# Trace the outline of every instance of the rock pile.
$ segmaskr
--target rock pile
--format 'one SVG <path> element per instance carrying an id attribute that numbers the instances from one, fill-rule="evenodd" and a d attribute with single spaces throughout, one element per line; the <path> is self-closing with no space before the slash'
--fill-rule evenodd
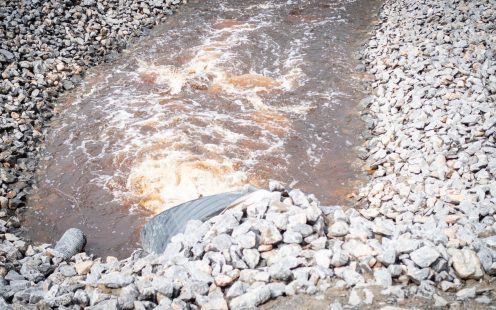
<path id="1" fill-rule="evenodd" d="M 350 288 L 349 303 L 354 306 L 371 303 L 375 295 L 365 286 L 382 286 L 385 294 L 400 299 L 413 295 L 435 298 L 439 304 L 446 304 L 446 300 L 434 293 L 438 290 L 456 291 L 463 287 L 463 279 L 481 279 L 486 272 L 476 251 L 469 247 L 458 248 L 414 234 L 405 226 L 400 227 L 392 220 L 376 215 L 373 220 L 367 210 L 362 210 L 363 215 L 354 209 L 343 210 L 340 206 L 322 207 L 312 195 L 307 196 L 297 189 L 288 191 L 273 181 L 271 191 L 259 190 L 241 198 L 223 213 L 204 222 L 193 220 L 186 225 L 184 233 L 174 236 L 163 254 L 148 254 L 140 249 L 123 262 L 108 256 L 104 263 L 101 258 L 88 257 L 85 253 L 74 255 L 70 261 L 65 261 L 63 255 L 47 246 L 28 247 L 14 236 L 6 233 L 1 249 L 3 253 L 10 252 L 4 272 L 0 303 L 7 307 L 6 301 L 26 307 L 58 307 L 104 309 L 251 309 L 279 296 L 322 293 L 331 287 Z M 469 287 L 457 292 L 457 299 L 475 298 L 478 294 L 481 302 L 490 302 L 487 291 Z M 356 288 L 362 288 L 365 296 L 362 301 Z M 479 242 L 492 243 L 493 237 Z"/>
<path id="2" fill-rule="evenodd" d="M 362 58 L 375 78 L 372 87 L 375 95 L 364 100 L 365 114 L 371 134 L 364 153 L 373 178 L 361 192 L 361 214 L 388 230 L 379 232 L 386 236 L 405 236 L 420 242 L 404 242 L 398 254 L 410 254 L 400 257 L 408 268 L 408 276 L 417 282 L 436 280 L 444 289 L 459 286 L 457 279 L 481 278 L 485 272 L 491 274 L 496 271 L 495 233 L 496 191 L 496 77 L 496 25 L 496 7 L 493 1 L 388 1 L 382 12 L 384 20 L 375 37 L 369 42 Z"/>
<path id="3" fill-rule="evenodd" d="M 387 1 L 382 10 L 383 21 L 374 38 L 369 41 L 362 58 L 369 72 L 375 76 L 371 91 L 375 94 L 363 100 L 364 117 L 370 130 L 370 138 L 362 152 L 362 156 L 367 162 L 372 179 L 360 193 L 360 213 L 375 224 L 387 228 L 387 232 L 375 231 L 392 240 L 406 238 L 395 251 L 407 272 L 397 278 L 404 283 L 412 281 L 423 287 L 434 285 L 444 291 L 460 289 L 465 279 L 480 279 L 486 274 L 493 275 L 496 270 L 495 234 L 496 190 L 496 55 L 496 4 L 492 1 L 407 1 Z"/>
<path id="4" fill-rule="evenodd" d="M 54 100 L 61 92 L 74 88 L 79 82 L 85 69 L 106 60 L 112 60 L 131 38 L 144 34 L 154 25 L 170 14 L 182 0 L 138 0 L 104 1 L 85 0 L 81 1 L 44 1 L 32 0 L 20 1 L 0 0 L 0 196 L 0 205 L 2 209 L 14 210 L 24 205 L 25 198 L 34 173 L 46 123 L 54 114 Z M 11 222 L 18 222 L 14 217 Z"/>

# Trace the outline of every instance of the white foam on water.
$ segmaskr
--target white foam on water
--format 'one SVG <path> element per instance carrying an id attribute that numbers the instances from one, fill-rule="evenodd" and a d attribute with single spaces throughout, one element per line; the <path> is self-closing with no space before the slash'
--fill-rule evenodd
<path id="1" fill-rule="evenodd" d="M 238 190 L 244 187 L 248 181 L 245 173 L 236 170 L 231 162 L 206 159 L 184 151 L 172 151 L 162 158 L 145 160 L 131 170 L 127 183 L 127 187 L 133 195 L 141 197 L 138 205 L 155 213 L 161 212 L 165 209 L 202 196 L 217 194 L 222 192 Z"/>
<path id="2" fill-rule="evenodd" d="M 136 77 L 146 74 L 156 85 L 165 87 L 169 94 L 161 99 L 167 103 L 161 105 L 153 103 L 152 96 L 137 98 L 137 102 L 133 102 L 133 95 L 120 94 L 112 103 L 121 111 L 109 113 L 107 118 L 110 128 L 125 130 L 125 143 L 119 143 L 120 149 L 114 150 L 117 158 L 129 158 L 132 162 L 125 189 L 119 190 L 112 177 L 101 177 L 98 182 L 105 182 L 107 187 L 112 187 L 116 197 L 131 195 L 139 200 L 138 205 L 155 212 L 201 196 L 236 190 L 250 183 L 248 172 L 258 161 L 258 157 L 273 153 L 284 159 L 286 155 L 279 154 L 284 144 L 284 137 L 290 129 L 290 123 L 285 113 L 303 114 L 310 109 L 310 103 L 304 102 L 296 106 L 273 107 L 266 104 L 259 93 L 281 88 L 287 91 L 298 87 L 305 76 L 300 66 L 303 62 L 302 55 L 298 54 L 303 44 L 296 41 L 285 64 L 286 73 L 275 77 L 268 77 L 269 72 L 258 73 L 253 71 L 240 76 L 228 71 L 234 57 L 233 48 L 247 40 L 246 33 L 270 25 L 261 21 L 256 26 L 246 23 L 222 29 L 213 29 L 200 46 L 196 47 L 190 60 L 180 66 L 152 64 L 140 60 Z M 180 100 L 175 102 L 171 98 L 185 91 L 189 83 L 204 82 L 209 87 L 218 87 L 221 94 L 238 105 L 243 113 L 241 117 L 219 111 L 202 111 L 202 103 L 194 102 L 200 109 L 196 111 Z M 233 124 L 239 128 L 259 127 L 258 147 L 243 146 L 243 141 L 250 141 L 252 137 L 229 129 L 222 124 Z M 145 99 L 151 102 L 148 113 L 153 112 L 153 116 L 142 120 L 136 120 L 133 114 L 122 109 L 132 110 L 133 103 L 142 108 L 139 102 Z M 201 143 L 195 140 L 202 136 L 217 137 L 214 143 Z M 172 113 L 166 109 L 175 104 L 182 107 L 184 113 Z M 145 135 L 139 131 L 144 127 L 153 129 Z M 105 131 L 101 136 L 105 139 L 112 139 Z M 196 120 L 209 126 L 195 126 Z M 234 158 L 225 153 L 239 154 Z M 199 147 L 203 150 L 196 152 L 191 151 Z M 127 99 L 118 103 L 122 95 Z"/>

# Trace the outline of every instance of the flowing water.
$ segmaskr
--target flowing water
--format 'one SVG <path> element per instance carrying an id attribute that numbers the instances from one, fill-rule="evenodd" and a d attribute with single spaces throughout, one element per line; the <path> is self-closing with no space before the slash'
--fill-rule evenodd
<path id="1" fill-rule="evenodd" d="M 87 251 L 98 254 L 125 256 L 138 246 L 139 231 L 147 218 L 169 207 L 198 197 L 241 188 L 248 185 L 265 186 L 269 179 L 276 179 L 313 193 L 325 204 L 343 203 L 358 178 L 353 167 L 356 138 L 361 127 L 355 104 L 361 97 L 353 54 L 365 36 L 376 9 L 377 1 L 356 0 L 262 1 L 223 0 L 191 2 L 132 48 L 124 52 L 119 61 L 89 70 L 82 87 L 64 99 L 46 142 L 46 159 L 40 169 L 38 184 L 30 198 L 24 220 L 34 241 L 53 242 L 69 227 L 80 227 L 88 236 Z"/>

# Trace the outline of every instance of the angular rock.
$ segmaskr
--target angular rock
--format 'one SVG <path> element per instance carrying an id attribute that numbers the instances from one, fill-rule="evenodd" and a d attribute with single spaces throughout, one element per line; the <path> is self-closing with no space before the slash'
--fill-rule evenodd
<path id="1" fill-rule="evenodd" d="M 268 222 L 265 222 L 260 225 L 261 240 L 261 244 L 271 245 L 279 242 L 282 240 L 282 236 L 278 229 L 272 223 Z"/>
<path id="2" fill-rule="evenodd" d="M 388 270 L 388 269 L 381 267 L 383 268 L 381 268 L 374 270 L 374 276 L 376 284 L 384 287 L 388 287 L 392 285 L 392 279 L 391 275 Z"/>
<path id="3" fill-rule="evenodd" d="M 255 249 L 245 249 L 241 252 L 243 252 L 243 258 L 249 267 L 249 268 L 254 269 L 257 265 L 259 263 L 260 257 L 260 253 Z"/>
<path id="4" fill-rule="evenodd" d="M 440 256 L 439 252 L 433 247 L 428 246 L 424 246 L 410 253 L 410 257 L 418 267 L 425 268 L 431 266 Z"/>
<path id="5" fill-rule="evenodd" d="M 484 273 L 479 258 L 475 252 L 466 248 L 461 250 L 454 250 L 451 254 L 452 264 L 455 271 L 458 276 L 463 279 L 479 279 L 483 277 Z"/>
<path id="6" fill-rule="evenodd" d="M 133 276 L 124 274 L 119 272 L 114 272 L 107 274 L 103 275 L 101 279 L 97 283 L 102 284 L 109 288 L 120 288 L 128 285 L 132 283 L 134 279 Z"/>
<path id="7" fill-rule="evenodd" d="M 301 233 L 293 231 L 285 231 L 283 235 L 283 241 L 286 243 L 296 243 L 298 244 L 302 242 L 303 240 Z"/>
<path id="8" fill-rule="evenodd" d="M 329 268 L 331 264 L 331 258 L 333 254 L 332 250 L 324 249 L 322 250 L 320 250 L 316 251 L 314 255 L 316 264 L 319 266 L 326 268 Z"/>
<path id="9" fill-rule="evenodd" d="M 329 230 L 329 235 L 333 237 L 342 237 L 349 233 L 349 228 L 348 224 L 342 221 L 338 221 L 331 225 L 331 226 Z"/>
<path id="10" fill-rule="evenodd" d="M 476 288 L 474 287 L 469 287 L 471 288 L 466 288 L 459 291 L 456 294 L 457 299 L 461 300 L 472 299 L 470 298 L 475 298 L 476 294 Z"/>
<path id="11" fill-rule="evenodd" d="M 270 299 L 271 293 L 269 287 L 265 285 L 263 285 L 250 290 L 246 293 L 233 299 L 229 304 L 231 309 L 235 310 L 238 309 L 248 309 L 253 308 L 265 302 Z"/>

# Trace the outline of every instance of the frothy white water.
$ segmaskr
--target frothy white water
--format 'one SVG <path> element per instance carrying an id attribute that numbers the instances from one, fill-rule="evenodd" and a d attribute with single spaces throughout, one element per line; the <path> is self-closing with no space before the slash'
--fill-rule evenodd
<path id="1" fill-rule="evenodd" d="M 140 197 L 139 206 L 155 212 L 160 212 L 165 208 L 179 204 L 201 196 L 217 194 L 222 192 L 240 189 L 247 184 L 247 178 L 245 173 L 235 170 L 231 162 L 221 162 L 217 160 L 205 159 L 186 152 L 174 151 L 161 158 L 145 160 L 133 168 L 130 174 L 126 185 L 133 195 Z"/>
<path id="2" fill-rule="evenodd" d="M 160 212 L 167 208 L 201 196 L 236 190 L 256 181 L 249 177 L 248 172 L 257 161 L 257 157 L 273 153 L 281 158 L 285 135 L 290 129 L 289 113 L 304 115 L 310 108 L 310 102 L 279 107 L 269 106 L 264 100 L 263 95 L 278 90 L 289 91 L 299 86 L 305 76 L 299 65 L 303 63 L 303 56 L 297 52 L 303 45 L 299 41 L 292 43 L 290 54 L 284 62 L 285 73 L 273 77 L 252 71 L 242 75 L 230 70 L 237 59 L 234 48 L 247 40 L 247 34 L 268 25 L 261 23 L 257 25 L 228 20 L 221 20 L 216 22 L 199 45 L 189 51 L 193 56 L 181 65 L 162 65 L 141 61 L 134 76 L 159 87 L 162 94 L 135 97 L 127 96 L 117 104 L 119 110 L 107 116 L 108 125 L 102 134 L 103 140 L 113 139 L 106 131 L 124 130 L 126 143 L 113 151 L 119 161 L 130 157 L 132 162 L 125 188 L 118 189 L 114 178 L 101 178 L 120 200 L 123 196 L 130 195 L 138 199 L 137 205 L 155 212 Z M 190 102 L 174 98 L 192 88 L 199 89 L 222 96 L 238 105 L 239 115 L 204 108 L 202 103 Z M 135 103 L 141 110 L 143 98 L 150 104 L 146 109 L 151 112 L 143 119 L 136 120 L 135 113 L 129 113 Z M 250 147 L 253 131 L 242 129 L 254 127 L 258 137 L 256 143 Z M 206 136 L 212 138 L 212 143 L 200 142 L 201 138 Z"/>

